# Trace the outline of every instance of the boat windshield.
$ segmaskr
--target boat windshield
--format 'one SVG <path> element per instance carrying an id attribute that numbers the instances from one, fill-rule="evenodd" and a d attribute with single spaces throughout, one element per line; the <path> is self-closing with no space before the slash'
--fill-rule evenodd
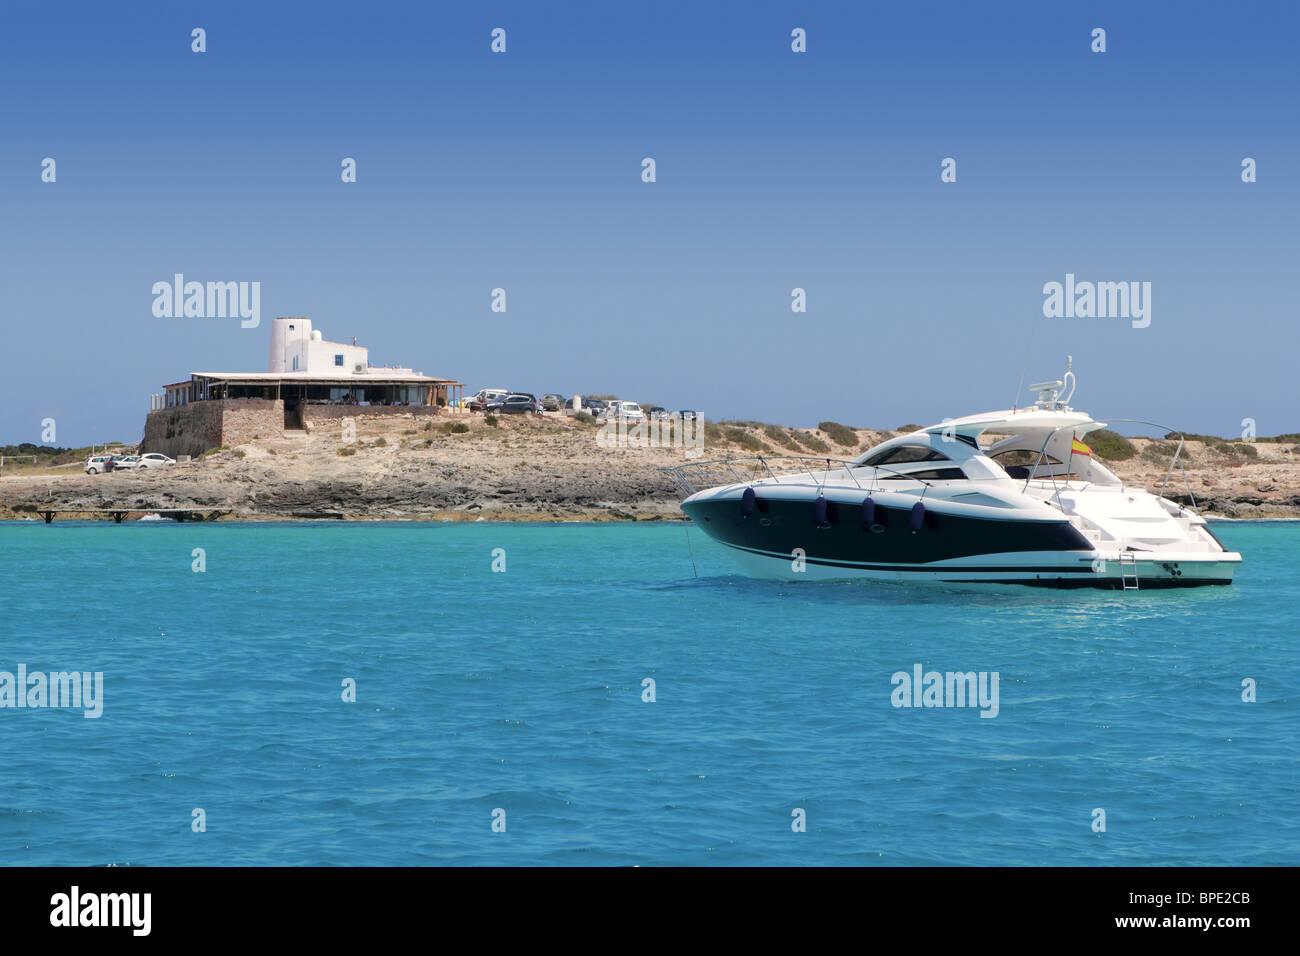
<path id="1" fill-rule="evenodd" d="M 869 456 L 861 462 L 861 466 L 896 465 L 910 463 L 938 461 L 950 461 L 948 457 L 928 446 L 914 445 L 902 445 L 886 449 Z"/>

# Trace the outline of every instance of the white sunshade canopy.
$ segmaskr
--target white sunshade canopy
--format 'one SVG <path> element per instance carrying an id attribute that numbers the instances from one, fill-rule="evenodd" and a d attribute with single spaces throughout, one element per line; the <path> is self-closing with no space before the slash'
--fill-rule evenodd
<path id="1" fill-rule="evenodd" d="M 946 433 L 964 435 L 976 440 L 985 431 L 1015 435 L 1043 435 L 1056 429 L 1069 430 L 1078 435 L 1105 427 L 1105 423 L 1093 421 L 1088 414 L 1065 409 L 1047 409 L 1032 407 L 1024 409 L 1012 409 L 973 415 L 930 426 L 921 431 L 928 434 L 939 434 Z"/>

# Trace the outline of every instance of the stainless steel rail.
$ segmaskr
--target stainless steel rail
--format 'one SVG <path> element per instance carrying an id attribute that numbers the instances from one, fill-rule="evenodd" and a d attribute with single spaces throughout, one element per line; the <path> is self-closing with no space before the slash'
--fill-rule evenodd
<path id="1" fill-rule="evenodd" d="M 844 479 L 851 480 L 858 489 L 865 491 L 879 491 L 879 473 L 884 472 L 918 482 L 928 488 L 933 487 L 931 482 L 885 466 L 856 465 L 857 468 L 871 468 L 873 473 L 870 484 L 864 487 L 854 472 L 854 462 L 850 460 L 804 456 L 763 456 L 759 455 L 688 463 L 659 469 L 672 477 L 680 490 L 688 497 L 707 488 L 731 484 L 751 484 L 761 468 L 765 469 L 770 480 L 778 484 L 791 474 L 778 474 L 772 467 L 773 463 L 794 463 L 793 473 L 797 476 L 800 469 L 821 490 L 828 481 L 842 473 Z M 743 463 L 755 463 L 748 476 L 737 471 L 736 466 Z M 808 466 L 809 461 L 825 465 L 820 477 Z M 730 473 L 731 481 L 718 480 L 724 470 Z"/>
<path id="2" fill-rule="evenodd" d="M 1185 443 L 1185 434 L 1166 425 L 1145 420 L 1131 419 L 1107 419 L 1104 423 L 1091 418 L 1088 422 L 1063 425 L 1053 429 L 1049 432 L 1040 449 L 1039 455 L 1025 482 L 1025 489 L 1027 489 L 1046 453 L 1046 448 L 1059 431 L 1066 429 L 1073 430 L 1088 424 L 1107 425 L 1115 423 L 1122 424 L 1139 424 L 1162 430 L 1166 434 L 1179 434 L 1179 444 L 1171 460 L 1164 479 L 1158 487 L 1163 488 L 1167 485 L 1175 463 L 1179 464 L 1184 478 L 1186 491 L 1194 509 L 1196 504 L 1184 463 L 1179 462 Z M 1056 477 L 1055 473 L 1051 477 L 1055 494 L 1059 499 L 1060 489 L 1056 481 Z M 1122 489 L 1124 483 L 1120 478 Z"/>

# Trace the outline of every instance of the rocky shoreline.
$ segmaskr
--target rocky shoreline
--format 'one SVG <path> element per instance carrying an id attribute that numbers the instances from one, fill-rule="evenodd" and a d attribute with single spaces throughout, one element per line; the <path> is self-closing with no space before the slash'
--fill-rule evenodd
<path id="1" fill-rule="evenodd" d="M 162 469 L 88 476 L 77 465 L 36 474 L 10 473 L 0 480 L 0 519 L 33 517 L 40 506 L 55 509 L 121 509 L 137 515 L 160 509 L 215 509 L 225 512 L 224 520 L 252 519 L 590 521 L 681 520 L 679 491 L 662 468 L 687 462 L 682 448 L 601 448 L 595 426 L 561 417 L 506 417 L 493 427 L 480 416 L 445 416 L 433 422 L 414 418 L 361 419 L 356 426 L 356 441 L 344 445 L 339 427 L 213 451 L 199 460 Z M 1300 518 L 1300 453 L 1290 445 L 1258 443 L 1250 457 L 1223 443 L 1188 442 L 1187 484 L 1177 471 L 1165 496 L 1197 507 L 1207 515 L 1240 519 Z M 852 457 L 894 433 L 866 429 L 825 434 L 816 429 L 778 429 L 753 422 L 711 426 L 702 458 L 710 459 L 762 454 Z M 1125 479 L 1157 491 L 1167 466 L 1166 443 L 1133 439 L 1138 455 L 1111 465 Z M 452 432 L 455 423 L 468 424 L 468 432 Z"/>

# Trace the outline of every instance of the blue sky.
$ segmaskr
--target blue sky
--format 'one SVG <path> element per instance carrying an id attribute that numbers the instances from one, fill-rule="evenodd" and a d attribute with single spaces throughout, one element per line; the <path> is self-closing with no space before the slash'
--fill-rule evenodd
<path id="1" fill-rule="evenodd" d="M 1293 394 L 1299 89 L 1292 43 L 1300 18 L 1287 4 L 991 3 L 348 4 L 173 3 L 10 5 L 0 15 L 0 76 L 9 92 L 0 122 L 0 203 L 5 374 L 0 381 L 0 443 L 39 441 L 42 418 L 56 418 L 59 445 L 140 437 L 150 394 L 196 370 L 264 370 L 271 317 L 305 314 L 331 338 L 370 346 L 372 362 L 533 392 L 602 393 L 727 416 L 808 425 L 827 419 L 876 428 L 928 422 L 1010 405 L 1018 382 L 1058 376 L 1071 353 L 1080 382 L 1075 405 L 1098 416 L 1150 418 L 1193 430 L 1235 435 L 1249 416 L 1263 435 L 1300 430 Z M 155 319 L 151 285 L 180 271 L 189 279 L 262 283 L 262 327 L 243 330 L 236 319 Z M 1070 273 L 1082 280 L 1151 282 L 1152 322 L 1044 318 L 1042 285 Z M 358 182 L 340 182 L 341 158 L 357 159 Z M 489 51 L 492 28 L 507 29 L 507 53 Z M 792 28 L 807 29 L 808 53 L 790 51 Z M 791 313 L 792 288 L 807 290 L 808 313 Z M 494 287 L 507 289 L 507 313 L 489 311 Z M 942 158 L 957 159 L 957 182 L 940 182 Z M 190 52 L 193 27 L 207 30 L 207 53 Z M 1258 182 L 1241 182 L 1241 159 L 1257 160 Z M 57 182 L 41 183 L 41 159 L 57 160 Z M 657 183 L 641 182 L 641 159 L 656 159 Z M 1107 52 L 1090 51 L 1092 28 L 1107 30 Z"/>

